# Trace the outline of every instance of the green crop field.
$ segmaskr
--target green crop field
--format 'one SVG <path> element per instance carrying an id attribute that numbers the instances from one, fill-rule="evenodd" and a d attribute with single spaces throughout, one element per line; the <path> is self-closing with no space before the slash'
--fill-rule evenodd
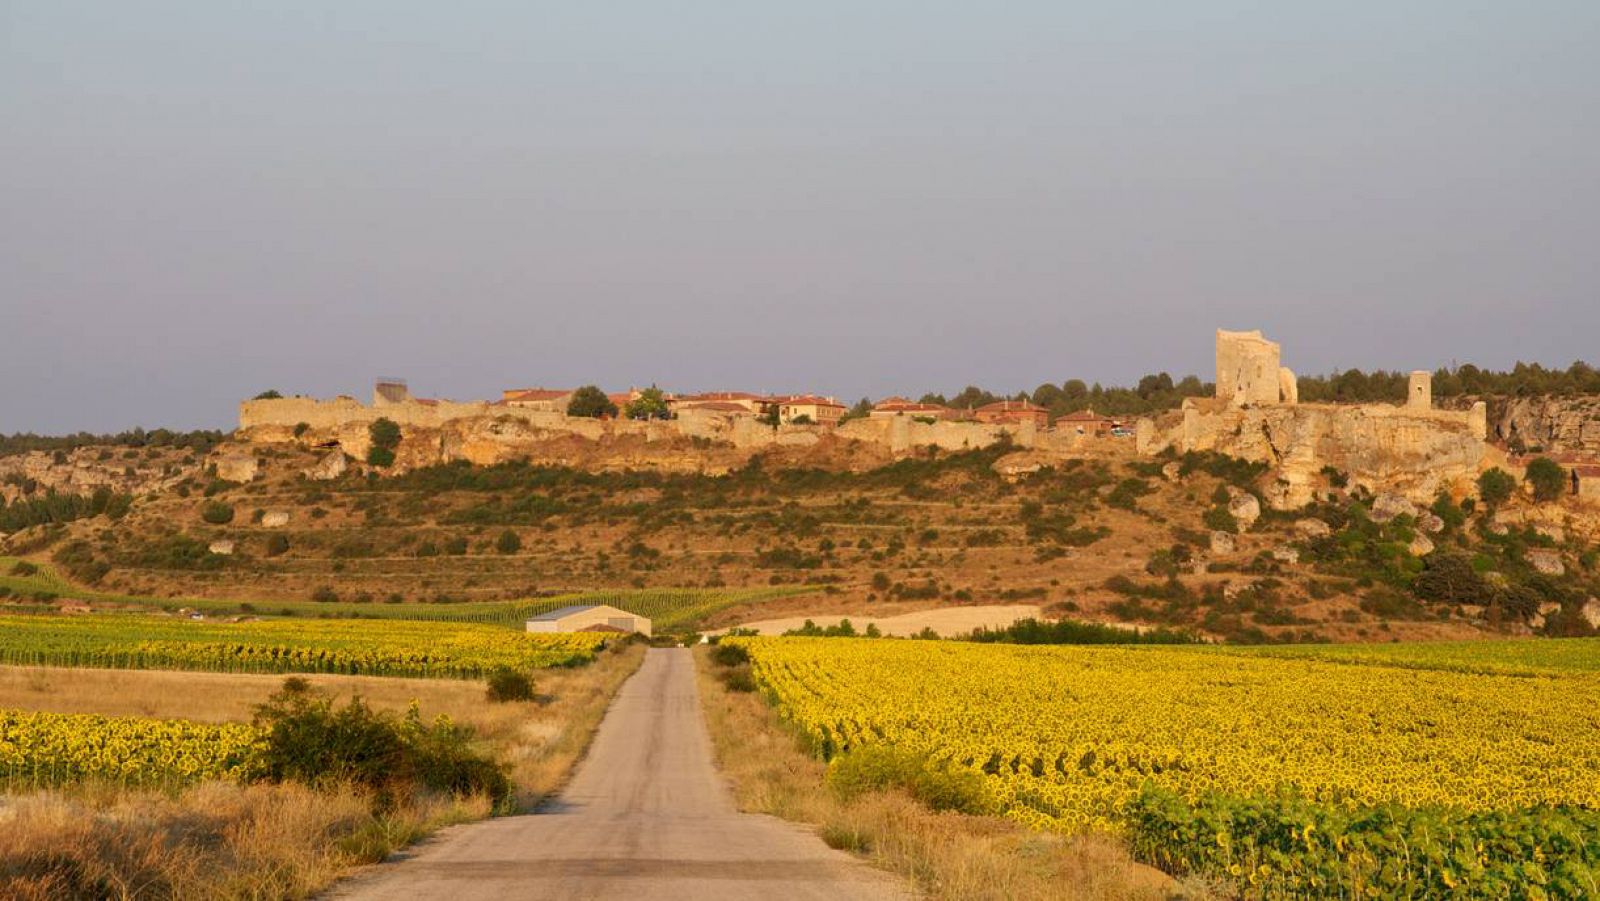
<path id="1" fill-rule="evenodd" d="M 526 618 L 565 606 L 581 604 L 609 604 L 652 619 L 656 632 L 691 629 L 704 617 L 729 607 L 807 593 L 816 589 L 796 586 L 725 589 L 607 589 L 568 592 L 529 599 L 456 603 L 378 603 L 295 601 L 260 601 L 196 598 L 160 598 L 93 591 L 72 586 L 49 566 L 40 565 L 32 575 L 15 575 L 16 558 L 0 557 L 0 587 L 11 590 L 8 600 L 22 602 L 38 598 L 66 598 L 171 612 L 186 608 L 213 615 L 242 614 L 276 617 L 382 619 L 485 624 L 521 628 Z"/>

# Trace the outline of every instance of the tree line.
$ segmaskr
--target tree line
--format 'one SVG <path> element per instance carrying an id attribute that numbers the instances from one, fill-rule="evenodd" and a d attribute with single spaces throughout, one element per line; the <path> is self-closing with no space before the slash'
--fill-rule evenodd
<path id="1" fill-rule="evenodd" d="M 208 452 L 228 435 L 220 430 L 179 431 L 162 428 L 146 431 L 142 427 L 113 434 L 97 434 L 82 432 L 59 436 L 40 435 L 32 433 L 0 434 L 0 457 L 39 451 L 69 451 L 86 446 L 98 446 L 186 448 L 202 454 Z"/>
<path id="2" fill-rule="evenodd" d="M 1134 387 L 1106 386 L 1072 378 L 1060 384 L 1043 383 L 1031 392 L 997 394 L 971 384 L 954 395 L 927 393 L 918 402 L 943 405 L 957 409 L 971 409 L 1002 400 L 1027 401 L 1048 409 L 1053 417 L 1089 409 L 1108 416 L 1133 416 L 1177 408 L 1186 397 L 1212 397 L 1215 385 L 1191 374 L 1177 380 L 1165 372 L 1143 376 Z M 1518 396 L 1600 394 L 1600 370 L 1580 360 L 1563 370 L 1519 362 L 1509 371 L 1486 370 L 1470 364 L 1433 371 L 1434 397 Z M 1405 402 L 1409 386 L 1410 372 L 1351 368 L 1324 375 L 1298 375 L 1299 399 L 1304 402 L 1349 403 Z M 865 398 L 852 409 L 852 415 L 865 415 L 872 407 Z"/>

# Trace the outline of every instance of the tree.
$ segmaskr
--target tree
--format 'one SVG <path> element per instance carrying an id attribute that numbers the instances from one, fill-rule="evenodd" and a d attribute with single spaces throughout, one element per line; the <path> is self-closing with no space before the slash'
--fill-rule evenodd
<path id="1" fill-rule="evenodd" d="M 662 391 L 658 387 L 653 386 L 640 392 L 639 396 L 628 403 L 625 411 L 627 418 L 635 420 L 666 419 L 670 417 L 670 411 Z"/>
<path id="2" fill-rule="evenodd" d="M 518 552 L 523 545 L 519 535 L 514 531 L 507 528 L 496 540 L 496 551 L 503 555 L 509 555 Z"/>
<path id="3" fill-rule="evenodd" d="M 283 396 L 280 392 L 274 389 L 270 389 L 260 393 L 253 398 L 255 400 L 281 399 Z"/>
<path id="4" fill-rule="evenodd" d="M 1511 475 L 1499 467 L 1494 467 L 1481 474 L 1477 480 L 1480 497 L 1486 505 L 1492 507 L 1500 505 L 1510 498 L 1515 488 L 1515 481 Z"/>
<path id="5" fill-rule="evenodd" d="M 856 419 L 867 418 L 871 415 L 874 405 L 869 398 L 863 397 L 841 417 L 840 422 Z"/>
<path id="6" fill-rule="evenodd" d="M 1566 471 L 1552 459 L 1540 456 L 1529 462 L 1526 471 L 1525 478 L 1532 488 L 1535 500 L 1542 503 L 1552 501 L 1560 497 L 1567 490 L 1568 478 Z"/>
<path id="7" fill-rule="evenodd" d="M 595 418 L 615 417 L 618 413 L 618 407 L 595 385 L 586 385 L 574 391 L 566 412 L 568 416 L 576 417 Z"/>
<path id="8" fill-rule="evenodd" d="M 402 435 L 399 425 L 393 421 L 386 418 L 378 418 L 369 427 L 370 446 L 366 461 L 371 465 L 382 467 L 391 466 L 395 460 L 395 450 L 399 445 Z"/>
<path id="9" fill-rule="evenodd" d="M 1489 585 L 1474 568 L 1470 559 L 1460 553 L 1437 553 L 1428 556 L 1425 570 L 1418 575 L 1413 584 L 1414 593 L 1421 600 L 1454 605 L 1486 603 L 1492 593 Z"/>

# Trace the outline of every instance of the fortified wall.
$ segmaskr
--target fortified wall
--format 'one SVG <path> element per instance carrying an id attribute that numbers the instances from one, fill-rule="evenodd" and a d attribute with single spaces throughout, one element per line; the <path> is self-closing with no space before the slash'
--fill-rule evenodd
<path id="1" fill-rule="evenodd" d="M 1325 466 L 1348 475 L 1351 486 L 1403 494 L 1415 501 L 1430 502 L 1441 490 L 1468 494 L 1487 454 L 1487 413 L 1482 402 L 1465 411 L 1435 409 L 1431 401 L 1431 375 L 1423 370 L 1412 374 L 1406 402 L 1399 406 L 1384 404 L 1299 404 L 1293 373 L 1279 365 L 1280 347 L 1257 332 L 1218 331 L 1216 336 L 1217 390 L 1214 398 L 1188 399 L 1178 413 L 1140 421 L 1136 434 L 1139 453 L 1153 455 L 1170 448 L 1179 452 L 1212 451 L 1272 465 L 1275 479 L 1266 492 L 1268 502 L 1277 509 L 1295 509 L 1313 500 Z"/>
<path id="2" fill-rule="evenodd" d="M 403 396 L 385 396 L 381 389 L 370 405 L 347 396 L 326 400 L 299 397 L 247 400 L 240 407 L 240 437 L 257 442 L 297 441 L 339 449 L 360 460 L 370 447 L 369 425 L 385 417 L 402 428 L 401 462 L 413 465 L 461 460 L 485 465 L 526 456 L 532 447 L 573 439 L 602 444 L 670 442 L 681 439 L 699 447 L 708 443 L 748 455 L 772 448 L 807 448 L 829 440 L 861 443 L 878 457 L 901 457 L 931 446 L 947 452 L 987 447 L 1007 436 L 1019 447 L 1052 456 L 1080 455 L 1110 441 L 1067 431 L 1040 430 L 1033 422 L 1002 424 L 948 421 L 920 421 L 910 416 L 853 419 L 837 426 L 785 424 L 775 427 L 759 422 L 754 416 L 690 409 L 669 420 L 596 419 L 493 403 L 421 400 Z"/>

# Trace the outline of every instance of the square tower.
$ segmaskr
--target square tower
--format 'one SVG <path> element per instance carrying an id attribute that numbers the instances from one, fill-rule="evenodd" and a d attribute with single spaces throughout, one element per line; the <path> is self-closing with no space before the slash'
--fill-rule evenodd
<path id="1" fill-rule="evenodd" d="M 1260 331 L 1235 332 L 1218 329 L 1216 335 L 1216 396 L 1232 406 L 1276 404 L 1281 400 L 1281 348 L 1277 343 L 1264 339 Z"/>

